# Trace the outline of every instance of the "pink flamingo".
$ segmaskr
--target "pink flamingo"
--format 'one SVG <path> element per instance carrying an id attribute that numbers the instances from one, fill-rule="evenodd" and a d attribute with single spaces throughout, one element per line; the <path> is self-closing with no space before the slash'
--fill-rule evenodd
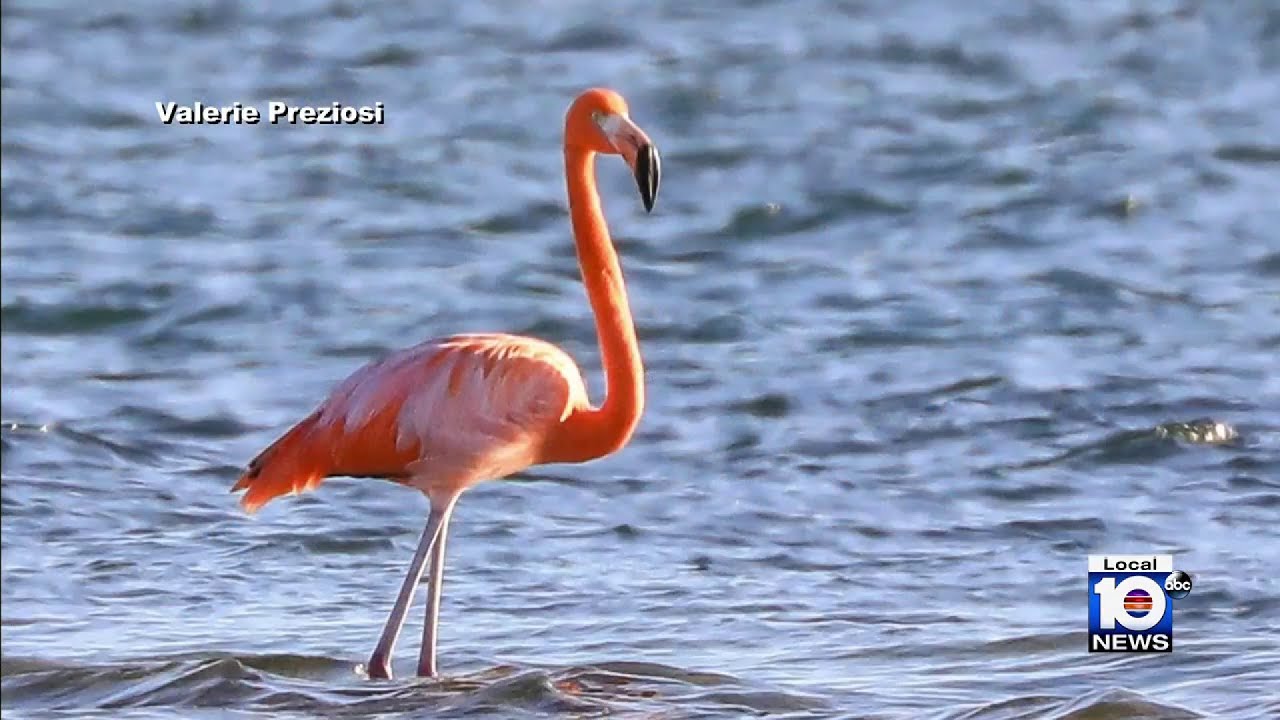
<path id="1" fill-rule="evenodd" d="M 580 370 L 565 351 L 541 339 L 505 334 L 466 334 L 431 340 L 370 363 L 350 376 L 314 411 L 252 460 L 232 491 L 245 491 L 240 504 L 251 514 L 277 496 L 311 490 L 328 476 L 381 477 L 421 490 L 430 501 L 430 513 L 407 574 L 367 666 L 370 678 L 391 678 L 390 658 L 429 557 L 428 600 L 417 673 L 436 676 L 436 640 L 448 524 L 456 502 L 466 489 L 484 480 L 502 478 L 536 464 L 585 462 L 614 453 L 626 445 L 638 425 L 644 406 L 643 366 L 619 262 L 602 211 L 593 171 L 596 154 L 620 155 L 632 170 L 646 211 L 651 211 L 659 189 L 660 156 L 647 135 L 630 119 L 626 101 L 615 91 L 597 88 L 584 91 L 570 106 L 565 118 L 564 153 L 571 221 L 580 268 L 594 316 L 607 384 L 606 398 L 599 408 L 590 404 Z"/>

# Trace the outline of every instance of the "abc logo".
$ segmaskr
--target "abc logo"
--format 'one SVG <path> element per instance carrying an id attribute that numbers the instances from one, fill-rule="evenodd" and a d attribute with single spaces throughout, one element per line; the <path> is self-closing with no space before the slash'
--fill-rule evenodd
<path id="1" fill-rule="evenodd" d="M 1158 624 L 1165 614 L 1167 601 L 1164 588 L 1154 580 L 1145 576 L 1136 575 L 1125 578 L 1117 584 L 1114 577 L 1102 578 L 1093 588 L 1099 599 L 1099 628 L 1106 630 L 1114 630 L 1117 623 L 1127 630 L 1134 632 L 1146 631 Z M 1188 589 L 1191 583 L 1187 580 Z"/>
<path id="2" fill-rule="evenodd" d="M 1164 588 L 1170 597 L 1177 599 L 1181 599 L 1187 597 L 1192 589 L 1193 583 L 1190 575 L 1182 571 L 1173 571 L 1167 577 L 1164 584 Z"/>

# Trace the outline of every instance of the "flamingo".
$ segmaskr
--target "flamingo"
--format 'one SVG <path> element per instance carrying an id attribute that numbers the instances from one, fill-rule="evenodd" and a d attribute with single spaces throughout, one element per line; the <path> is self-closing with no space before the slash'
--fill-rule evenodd
<path id="1" fill-rule="evenodd" d="M 599 408 L 590 403 L 580 369 L 565 351 L 542 339 L 509 334 L 465 334 L 433 339 L 370 362 L 340 383 L 316 409 L 255 457 L 231 490 L 244 491 L 239 504 L 251 515 L 275 497 L 315 489 L 324 478 L 338 476 L 383 478 L 420 490 L 429 499 L 429 514 L 410 566 L 366 667 L 370 679 L 391 679 L 390 659 L 429 557 L 427 605 L 417 673 L 431 678 L 437 674 L 436 643 L 448 527 L 456 502 L 464 491 L 481 481 L 502 478 L 537 464 L 585 462 L 615 453 L 629 442 L 642 416 L 645 396 L 643 366 L 618 257 L 609 234 L 595 180 L 595 156 L 620 155 L 633 172 L 646 212 L 651 212 L 659 189 L 660 158 L 648 135 L 630 119 L 627 103 L 615 90 L 593 87 L 578 95 L 566 112 L 563 145 L 571 224 L 583 281 L 594 316 L 606 381 L 606 396 Z"/>

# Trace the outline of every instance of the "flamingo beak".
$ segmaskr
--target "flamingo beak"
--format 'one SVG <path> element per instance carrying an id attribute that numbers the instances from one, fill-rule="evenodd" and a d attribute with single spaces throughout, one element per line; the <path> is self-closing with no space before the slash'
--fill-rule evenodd
<path id="1" fill-rule="evenodd" d="M 600 123 L 600 127 L 616 151 L 621 155 L 633 172 L 646 212 L 651 212 L 658 194 L 660 182 L 661 166 L 659 153 L 645 132 L 627 117 L 620 115 L 607 115 Z"/>
<path id="2" fill-rule="evenodd" d="M 632 167 L 646 212 L 651 212 L 657 197 L 660 183 L 660 157 L 656 148 L 651 142 L 642 146 L 638 151 Z"/>

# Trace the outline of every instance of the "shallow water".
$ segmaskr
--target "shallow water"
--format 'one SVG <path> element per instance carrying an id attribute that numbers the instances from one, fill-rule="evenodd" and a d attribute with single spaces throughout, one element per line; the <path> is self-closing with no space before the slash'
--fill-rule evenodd
<path id="1" fill-rule="evenodd" d="M 6 717 L 654 717 L 1099 718 L 1280 716 L 1277 520 L 1280 515 L 1280 83 L 1280 8 L 1269 2 L 1015 3 L 1000 11 L 938 0 L 614 3 L 296 3 L 263 10 L 251 3 L 3 3 L 3 705 Z M 595 394 L 602 386 L 593 332 L 569 244 L 559 146 L 562 112 L 576 91 L 597 83 L 620 88 L 665 155 L 662 197 L 647 217 L 620 162 L 600 163 L 606 208 L 619 241 L 648 369 L 649 406 L 638 437 L 618 456 L 584 466 L 550 466 L 470 491 L 455 514 L 441 628 L 442 680 L 367 681 L 361 672 L 426 516 L 425 500 L 385 482 L 338 479 L 246 518 L 227 491 L 243 464 L 366 359 L 422 338 L 463 330 L 521 331 L 559 342 L 579 360 Z M 1175 607 L 1175 652 L 1141 657 L 1085 653 L 1086 554 L 1168 552 L 1197 579 L 1194 593 Z M 155 101 L 254 102 L 386 103 L 385 127 L 163 127 Z M 421 608 L 412 613 L 395 669 L 412 674 Z"/>

